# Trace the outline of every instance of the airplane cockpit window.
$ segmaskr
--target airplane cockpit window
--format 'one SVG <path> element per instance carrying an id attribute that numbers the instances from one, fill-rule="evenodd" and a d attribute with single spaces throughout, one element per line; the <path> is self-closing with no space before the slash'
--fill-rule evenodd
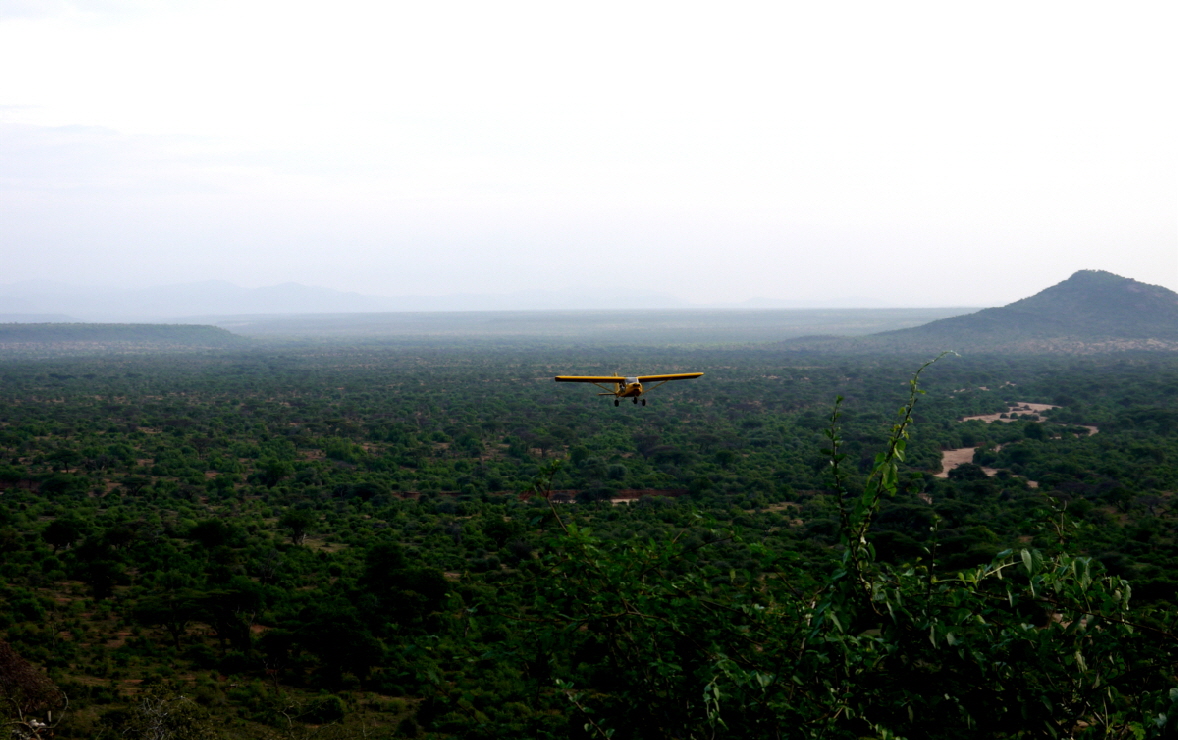
<path id="1" fill-rule="evenodd" d="M 626 384 L 630 385 L 631 384 L 637 384 L 639 381 L 637 377 L 626 377 L 625 380 Z"/>

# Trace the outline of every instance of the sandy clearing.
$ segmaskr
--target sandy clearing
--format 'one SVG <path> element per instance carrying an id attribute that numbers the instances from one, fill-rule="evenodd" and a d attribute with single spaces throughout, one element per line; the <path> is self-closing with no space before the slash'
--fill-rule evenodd
<path id="1" fill-rule="evenodd" d="M 946 478 L 951 470 L 963 464 L 972 462 L 976 447 L 969 447 L 942 451 L 942 471 L 937 473 L 935 477 Z"/>
<path id="2" fill-rule="evenodd" d="M 942 451 L 942 471 L 936 474 L 935 477 L 942 478 L 947 478 L 950 471 L 964 464 L 973 462 L 974 453 L 979 448 L 975 447 L 969 447 Z M 984 467 L 981 469 L 989 476 L 995 476 L 999 470 L 996 469 Z"/>
<path id="3" fill-rule="evenodd" d="M 950 471 L 963 464 L 972 462 L 977 447 L 969 447 L 942 451 L 942 471 L 933 476 L 940 478 L 947 478 Z M 983 466 L 982 469 L 985 474 L 990 477 L 996 476 L 1000 470 Z M 1038 481 L 1025 480 L 1029 488 L 1038 488 Z M 926 502 L 931 504 L 931 497 L 929 497 Z"/>
<path id="4" fill-rule="evenodd" d="M 1008 414 L 1015 413 L 1021 415 L 1033 414 L 1037 415 L 1043 412 L 1060 407 L 1055 405 L 1025 402 L 1018 402 L 1010 406 L 1007 411 L 995 414 L 971 416 L 962 418 L 963 422 L 975 420 L 979 420 L 988 423 L 998 422 L 1007 423 L 1019 420 L 1018 419 L 1006 418 L 1002 418 L 1002 413 Z"/>
<path id="5" fill-rule="evenodd" d="M 800 505 L 794 502 L 782 502 L 771 504 L 763 509 L 766 511 L 778 511 L 788 509 L 800 509 Z"/>
<path id="6" fill-rule="evenodd" d="M 1048 410 L 1061 407 L 1055 405 L 1025 402 L 1017 402 L 1006 410 L 1007 418 L 1002 418 L 1002 413 L 996 414 L 969 416 L 961 418 L 962 422 L 978 420 L 988 424 L 994 422 L 1007 423 L 1020 420 L 1025 420 L 1029 418 L 1034 421 L 1041 421 L 1040 414 Z M 1074 425 L 1083 427 L 1089 430 L 1088 435 L 1091 436 L 1099 432 L 1099 428 L 1095 425 Z M 1020 419 L 1009 418 L 1009 414 L 1018 414 Z"/>
<path id="7" fill-rule="evenodd" d="M 1016 404 L 1019 409 L 1037 412 L 1041 412 L 1061 407 L 1057 405 L 1022 402 L 1017 404 Z"/>

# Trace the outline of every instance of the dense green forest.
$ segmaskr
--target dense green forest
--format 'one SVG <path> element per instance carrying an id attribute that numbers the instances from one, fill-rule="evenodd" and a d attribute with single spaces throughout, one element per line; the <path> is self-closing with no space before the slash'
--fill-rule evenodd
<path id="1" fill-rule="evenodd" d="M 330 345 L 0 361 L 0 635 L 0 684 L 17 737 L 50 718 L 57 738 L 194 737 L 1167 737 L 1174 717 L 1178 544 L 1173 530 L 1178 468 L 1178 357 L 1157 353 L 1054 357 L 949 356 L 924 370 L 914 396 L 911 376 L 927 357 L 841 357 L 753 347 L 742 349 L 473 345 L 408 342 L 360 348 Z M 704 371 L 704 378 L 660 387 L 645 407 L 612 404 L 589 388 L 557 385 L 554 374 L 612 372 Z M 977 448 L 973 461 L 939 478 L 943 450 Z M 1010 412 L 1016 402 L 1057 406 L 1038 414 Z M 962 421 L 963 417 L 1004 413 L 1001 422 Z"/>

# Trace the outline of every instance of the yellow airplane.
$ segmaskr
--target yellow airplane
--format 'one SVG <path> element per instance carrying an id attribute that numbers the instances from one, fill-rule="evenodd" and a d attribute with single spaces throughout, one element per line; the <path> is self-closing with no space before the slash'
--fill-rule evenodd
<path id="1" fill-rule="evenodd" d="M 555 382 L 576 382 L 591 383 L 607 391 L 597 395 L 604 395 L 615 396 L 614 405 L 619 406 L 621 398 L 631 398 L 635 404 L 639 404 L 642 395 L 672 380 L 691 379 L 703 376 L 702 372 L 653 375 L 623 377 L 617 374 L 613 376 L 555 376 Z M 657 382 L 655 386 L 648 388 L 643 387 L 643 382 Z M 614 391 L 607 388 L 603 383 L 614 384 Z M 643 397 L 641 404 L 646 406 L 646 401 Z"/>

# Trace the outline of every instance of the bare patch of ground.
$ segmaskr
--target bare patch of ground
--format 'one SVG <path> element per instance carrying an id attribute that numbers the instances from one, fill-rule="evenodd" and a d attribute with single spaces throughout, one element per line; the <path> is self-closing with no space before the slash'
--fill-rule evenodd
<path id="1" fill-rule="evenodd" d="M 956 468 L 963 464 L 972 463 L 974 454 L 978 447 L 970 447 L 942 451 L 942 470 L 933 477 L 947 478 L 951 470 Z M 987 476 L 992 477 L 998 475 L 999 469 L 982 466 L 982 470 Z M 1026 480 L 1028 487 L 1037 488 L 1039 484 L 1035 481 Z M 931 497 L 925 501 L 931 504 Z"/>
<path id="2" fill-rule="evenodd" d="M 1009 414 L 1018 414 L 1021 420 L 1033 415 L 1033 420 L 1038 420 L 1040 413 L 1060 407 L 1055 405 L 1024 402 L 1018 402 L 1010 406 L 1006 412 L 993 414 L 964 417 L 962 421 L 980 420 L 986 423 L 1001 422 L 1006 424 L 1020 419 L 1010 418 Z"/>
<path id="3" fill-rule="evenodd" d="M 800 509 L 799 504 L 792 502 L 781 502 L 777 503 L 771 504 L 765 508 L 765 511 L 779 511 L 787 509 Z"/>
<path id="4" fill-rule="evenodd" d="M 1060 406 L 1048 404 L 1025 402 L 1017 402 L 1008 408 L 1007 412 L 963 417 L 962 422 L 977 420 L 987 423 L 999 422 L 1004 423 L 1029 419 L 1035 421 L 1041 420 L 1040 414 Z M 947 478 L 951 470 L 963 464 L 972 462 L 977 447 L 942 451 L 942 470 L 934 477 Z M 1099 432 L 1097 425 L 1075 425 L 1087 429 L 1089 437 Z M 987 476 L 993 476 L 999 473 L 997 469 L 982 467 Z M 1028 488 L 1038 488 L 1038 482 L 1027 480 Z M 1011 418 L 1012 414 L 1019 418 Z"/>
<path id="5" fill-rule="evenodd" d="M 994 414 L 970 416 L 961 418 L 962 422 L 977 420 L 987 423 L 999 422 L 1006 423 L 1021 420 L 1041 421 L 1040 414 L 1048 410 L 1061 407 L 1055 405 L 1025 402 L 1017 402 L 1010 406 L 1006 412 Z M 1083 427 L 1089 430 L 1089 436 L 1099 432 L 1099 428 L 1095 425 L 1074 425 Z M 1019 418 L 1011 418 L 1012 414 L 1017 415 Z"/>
<path id="6" fill-rule="evenodd" d="M 687 493 L 686 489 L 621 489 L 609 500 L 612 505 L 633 503 L 645 497 L 677 497 Z"/>
<path id="7" fill-rule="evenodd" d="M 934 476 L 941 478 L 947 478 L 950 471 L 958 467 L 963 464 L 972 463 L 974 455 L 977 447 L 968 447 L 942 451 L 942 470 Z M 993 476 L 999 472 L 995 469 L 982 467 L 988 476 Z"/>
<path id="8" fill-rule="evenodd" d="M 322 538 L 307 536 L 302 544 L 312 549 L 324 551 L 328 553 L 333 553 L 338 552 L 346 548 L 346 544 L 335 542 L 329 543 Z"/>

